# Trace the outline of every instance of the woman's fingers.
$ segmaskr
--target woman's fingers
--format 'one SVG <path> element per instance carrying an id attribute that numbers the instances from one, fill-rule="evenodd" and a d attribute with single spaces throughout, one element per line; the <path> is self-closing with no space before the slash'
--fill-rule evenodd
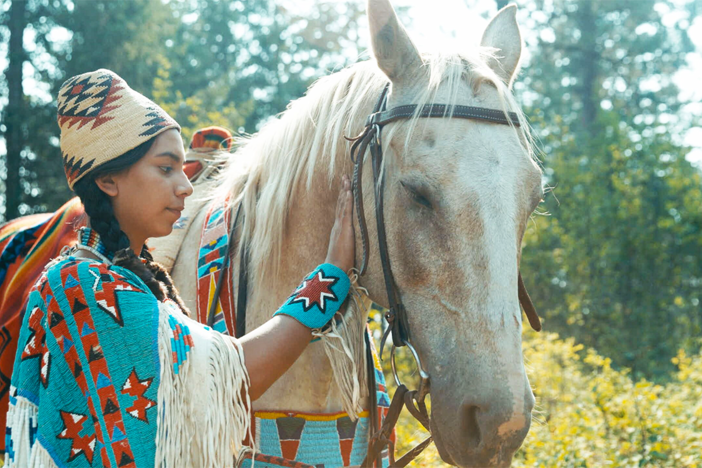
<path id="1" fill-rule="evenodd" d="M 339 194 L 337 201 L 336 214 L 336 218 L 338 219 L 342 217 L 343 213 L 345 197 L 345 191 L 342 189 Z"/>
<path id="2" fill-rule="evenodd" d="M 353 204 L 350 181 L 347 176 L 343 176 L 341 189 L 338 197 L 335 221 L 330 237 L 329 247 L 326 262 L 334 264 L 345 271 L 349 271 L 353 266 L 354 262 L 355 246 L 353 226 L 353 218 L 352 214 Z"/>
<path id="3" fill-rule="evenodd" d="M 349 207 L 349 201 L 348 196 L 350 193 L 350 183 L 347 176 L 345 174 L 342 178 L 342 188 L 340 191 L 337 206 L 337 218 L 345 216 L 346 212 Z"/>

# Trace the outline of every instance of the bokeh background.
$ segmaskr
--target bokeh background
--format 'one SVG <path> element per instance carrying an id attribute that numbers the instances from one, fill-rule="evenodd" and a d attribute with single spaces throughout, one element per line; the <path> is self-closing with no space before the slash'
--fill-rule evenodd
<path id="1" fill-rule="evenodd" d="M 694 467 L 702 465 L 702 358 L 700 354 L 702 323 L 702 57 L 702 0 L 516 0 L 526 49 L 515 91 L 539 140 L 547 194 L 527 231 L 521 269 L 534 301 L 544 320 L 545 333 L 524 332 L 524 351 L 538 405 L 532 429 L 513 465 L 528 467 Z M 200 126 L 220 124 L 240 133 L 252 133 L 297 97 L 317 78 L 369 57 L 364 0 L 0 0 L 0 165 L 0 222 L 29 213 L 54 210 L 70 197 L 61 166 L 54 95 L 64 78 L 101 67 L 111 68 L 178 118 L 186 139 Z M 475 47 L 488 20 L 507 0 L 396 0 L 397 12 L 422 50 Z M 398 432 L 401 450 L 424 438 L 417 425 L 405 417 Z M 435 451 L 429 450 L 414 466 L 442 466 Z M 403 357 L 399 363 L 403 378 L 413 381 L 413 364 Z"/>

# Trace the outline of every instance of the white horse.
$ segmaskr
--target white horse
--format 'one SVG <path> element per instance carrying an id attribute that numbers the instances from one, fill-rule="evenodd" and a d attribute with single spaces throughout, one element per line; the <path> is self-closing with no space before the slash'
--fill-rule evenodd
<path id="1" fill-rule="evenodd" d="M 245 214 L 243 233 L 250 249 L 247 331 L 268 320 L 306 273 L 324 259 L 342 174 L 352 174 L 348 140 L 343 137 L 358 135 L 386 83 L 391 82 L 387 108 L 408 104 L 444 103 L 478 106 L 517 112 L 522 127 L 451 118 L 414 118 L 389 124 L 384 132 L 385 215 L 389 252 L 396 282 L 406 307 L 413 341 L 431 377 L 431 429 L 440 454 L 445 462 L 463 467 L 507 466 L 529 430 L 534 398 L 524 368 L 521 345 L 522 316 L 516 291 L 521 244 L 528 219 L 542 197 L 541 172 L 533 156 L 528 128 L 509 88 L 518 70 L 522 43 L 514 6 L 504 8 L 489 23 L 479 48 L 460 54 L 420 55 L 401 24 L 388 0 L 368 0 L 368 11 L 374 60 L 357 64 L 320 80 L 282 114 L 240 145 L 212 195 L 231 194 L 233 205 L 241 201 Z M 254 404 L 254 409 L 326 413 L 345 409 L 322 344 L 312 343 L 293 367 Z M 173 270 L 173 277 L 185 301 L 194 310 L 197 250 L 206 208 L 194 219 Z M 377 303 L 386 303 L 374 221 L 370 221 L 370 264 L 360 281 Z M 368 220 L 374 220 L 371 164 L 365 164 L 364 193 Z M 233 278 L 238 278 L 239 252 L 235 253 Z M 357 258 L 363 252 L 357 232 Z"/>

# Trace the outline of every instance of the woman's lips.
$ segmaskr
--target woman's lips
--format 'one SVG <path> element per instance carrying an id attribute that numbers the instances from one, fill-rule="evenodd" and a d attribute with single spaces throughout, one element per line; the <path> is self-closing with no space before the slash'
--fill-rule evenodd
<path id="1" fill-rule="evenodd" d="M 181 213 L 183 210 L 183 208 L 167 208 L 167 210 L 174 214 L 180 219 Z"/>

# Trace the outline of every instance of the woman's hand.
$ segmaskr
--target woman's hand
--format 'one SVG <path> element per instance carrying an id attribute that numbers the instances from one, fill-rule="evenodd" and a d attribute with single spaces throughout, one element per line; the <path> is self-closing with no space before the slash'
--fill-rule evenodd
<path id="1" fill-rule="evenodd" d="M 333 264 L 348 273 L 354 265 L 355 255 L 355 247 L 353 217 L 353 201 L 351 189 L 351 184 L 348 176 L 344 175 L 342 179 L 342 187 L 338 199 L 335 220 L 331 233 L 327 256 L 325 262 Z"/>
<path id="2" fill-rule="evenodd" d="M 310 329 L 290 316 L 280 314 L 275 316 L 261 326 L 242 337 L 239 341 L 243 348 L 246 365 L 250 379 L 249 393 L 252 400 L 258 399 L 297 359 L 309 343 L 312 336 Z M 354 266 L 355 248 L 352 209 L 353 202 L 349 178 L 344 175 L 338 200 L 335 221 L 331 234 L 326 261 L 348 272 Z"/>

